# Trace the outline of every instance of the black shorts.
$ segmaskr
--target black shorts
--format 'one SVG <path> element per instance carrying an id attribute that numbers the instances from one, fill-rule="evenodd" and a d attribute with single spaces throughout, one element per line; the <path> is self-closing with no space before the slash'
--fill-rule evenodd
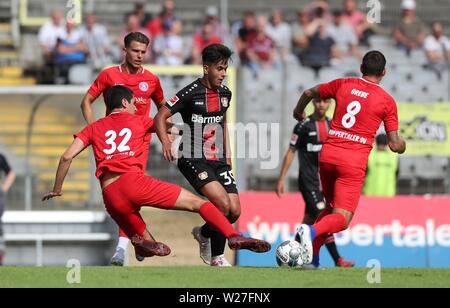
<path id="1" fill-rule="evenodd" d="M 324 208 L 325 206 L 325 201 L 323 193 L 319 190 L 308 190 L 302 189 L 301 191 L 303 198 L 305 202 L 305 214 L 313 218 L 317 218 L 317 217 Z"/>
<path id="2" fill-rule="evenodd" d="M 192 159 L 180 158 L 178 161 L 178 168 L 194 189 L 201 194 L 200 189 L 209 183 L 217 181 L 223 186 L 228 194 L 238 194 L 236 183 L 231 166 L 222 161 L 209 161 L 205 159 Z"/>

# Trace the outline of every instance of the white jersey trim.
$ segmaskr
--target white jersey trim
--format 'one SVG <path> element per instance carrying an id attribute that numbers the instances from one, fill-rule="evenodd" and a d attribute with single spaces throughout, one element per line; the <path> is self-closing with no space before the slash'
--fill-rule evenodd
<path id="1" fill-rule="evenodd" d="M 381 88 L 381 85 L 374 83 L 363 78 L 360 78 L 361 80 L 365 82 L 370 84 L 375 85 Z"/>

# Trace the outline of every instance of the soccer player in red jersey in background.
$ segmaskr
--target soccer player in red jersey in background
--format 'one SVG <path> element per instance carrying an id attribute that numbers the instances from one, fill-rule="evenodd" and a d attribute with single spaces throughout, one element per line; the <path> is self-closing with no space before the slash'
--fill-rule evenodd
<path id="1" fill-rule="evenodd" d="M 73 159 L 88 146 L 92 145 L 97 167 L 96 174 L 101 184 L 105 206 L 107 211 L 123 231 L 131 240 L 137 254 L 144 257 L 163 256 L 170 254 L 171 250 L 167 245 L 156 241 L 146 229 L 146 225 L 139 212 L 142 206 L 148 206 L 162 209 L 198 212 L 206 222 L 219 231 L 228 239 L 228 244 L 231 249 L 246 249 L 256 252 L 266 252 L 270 250 L 270 244 L 264 241 L 240 236 L 220 211 L 212 204 L 175 185 L 160 181 L 144 174 L 144 161 L 141 156 L 148 153 L 148 143 L 154 130 L 153 121 L 150 117 L 134 115 L 137 110 L 133 93 L 129 88 L 119 85 L 111 88 L 108 92 L 106 98 L 107 106 L 109 111 L 108 116 L 89 125 L 76 135 L 74 141 L 61 157 L 53 190 L 43 197 L 43 201 L 62 195 L 62 186 Z"/>
<path id="2" fill-rule="evenodd" d="M 386 58 L 380 51 L 370 51 L 365 55 L 361 66 L 362 78 L 337 79 L 329 83 L 319 85 L 304 92 L 300 99 L 294 111 L 294 117 L 301 122 L 305 119 L 304 111 L 306 107 L 313 98 L 332 99 L 336 100 L 336 107 L 327 139 L 323 146 L 320 158 L 320 176 L 327 207 L 319 216 L 315 224 L 311 226 L 304 224 L 299 228 L 296 238 L 300 243 L 303 249 L 302 258 L 303 263 L 319 267 L 319 251 L 329 234 L 338 233 L 348 228 L 358 205 L 365 178 L 365 174 L 369 154 L 372 149 L 376 133 L 383 121 L 388 136 L 389 146 L 392 151 L 401 154 L 406 151 L 406 143 L 403 137 L 398 135 L 398 115 L 395 100 L 381 88 L 380 83 L 386 73 Z"/>
<path id="3" fill-rule="evenodd" d="M 84 118 L 89 125 L 95 121 L 91 104 L 92 105 L 102 93 L 106 104 L 106 94 L 109 89 L 115 85 L 124 85 L 131 89 L 135 95 L 137 111 L 137 115 L 150 116 L 151 104 L 152 99 L 158 109 L 165 104 L 165 100 L 162 88 L 158 77 L 145 69 L 142 65 L 150 43 L 149 38 L 140 32 L 134 32 L 127 35 L 124 40 L 124 46 L 125 60 L 123 64 L 106 69 L 101 72 L 84 97 L 81 106 Z M 123 266 L 129 240 L 121 229 L 118 245 L 115 253 L 111 260 L 111 265 Z M 146 168 L 148 153 L 148 147 L 142 158 L 144 161 L 144 171 Z M 143 260 L 140 256 L 136 256 L 139 261 Z M 147 145 L 151 142 L 148 140 Z"/>

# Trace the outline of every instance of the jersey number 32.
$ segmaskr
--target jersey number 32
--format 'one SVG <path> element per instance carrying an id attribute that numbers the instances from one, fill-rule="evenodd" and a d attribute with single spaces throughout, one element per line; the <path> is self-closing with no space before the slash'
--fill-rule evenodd
<path id="1" fill-rule="evenodd" d="M 118 135 L 115 131 L 111 130 L 110 130 L 105 133 L 105 137 L 109 138 L 105 141 L 109 146 L 110 144 L 111 148 L 102 150 L 106 155 L 110 155 L 112 154 L 117 150 L 121 153 L 123 152 L 130 151 L 130 147 L 127 145 L 130 140 L 132 136 L 132 131 L 128 128 L 123 128 Z M 117 136 L 124 137 L 121 143 L 117 146 L 116 141 Z"/>

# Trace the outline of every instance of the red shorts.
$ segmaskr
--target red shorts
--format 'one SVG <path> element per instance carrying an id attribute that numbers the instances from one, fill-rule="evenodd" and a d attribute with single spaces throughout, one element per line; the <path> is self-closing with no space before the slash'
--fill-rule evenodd
<path id="1" fill-rule="evenodd" d="M 366 174 L 364 169 L 360 168 L 345 166 L 340 166 L 328 163 L 320 162 L 320 175 L 323 193 L 327 203 L 331 205 L 331 207 L 345 210 L 354 213 L 358 205 L 365 179 Z"/>
<path id="2" fill-rule="evenodd" d="M 181 187 L 176 185 L 160 181 L 143 174 L 131 173 L 124 174 L 113 183 L 107 186 L 103 191 L 103 198 L 106 209 L 126 235 L 130 238 L 137 234 L 142 236 L 146 230 L 146 226 L 139 212 L 142 206 L 146 206 L 164 209 L 172 209 L 175 205 L 181 193 Z"/>

